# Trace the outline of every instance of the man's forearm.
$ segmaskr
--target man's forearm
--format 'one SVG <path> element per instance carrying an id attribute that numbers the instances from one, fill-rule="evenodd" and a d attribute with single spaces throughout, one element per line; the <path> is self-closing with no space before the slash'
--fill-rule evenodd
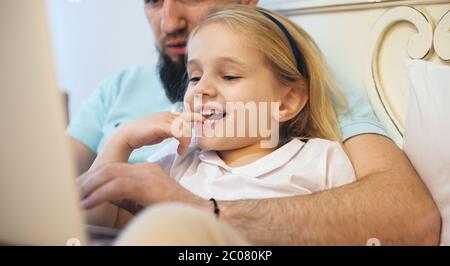
<path id="1" fill-rule="evenodd" d="M 271 199 L 228 202 L 221 202 L 221 217 L 237 229 L 249 240 L 256 244 L 289 244 L 312 245 L 365 245 L 370 238 L 376 238 L 380 240 L 382 245 L 395 244 L 437 244 L 439 240 L 439 217 L 436 208 L 427 191 L 420 180 L 409 180 L 392 176 L 388 173 L 379 173 L 365 178 L 355 183 L 338 188 L 310 195 L 293 197 Z"/>

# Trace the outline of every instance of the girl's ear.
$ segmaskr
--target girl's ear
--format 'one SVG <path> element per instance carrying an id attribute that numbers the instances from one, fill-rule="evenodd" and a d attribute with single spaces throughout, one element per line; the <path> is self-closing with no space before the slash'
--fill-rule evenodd
<path id="1" fill-rule="evenodd" d="M 279 108 L 279 116 L 280 122 L 285 122 L 293 118 L 303 109 L 307 102 L 309 97 L 308 94 L 308 90 L 305 82 L 301 81 L 299 86 L 294 87 L 290 86 L 286 86 L 282 91 L 281 98 L 281 102 Z"/>

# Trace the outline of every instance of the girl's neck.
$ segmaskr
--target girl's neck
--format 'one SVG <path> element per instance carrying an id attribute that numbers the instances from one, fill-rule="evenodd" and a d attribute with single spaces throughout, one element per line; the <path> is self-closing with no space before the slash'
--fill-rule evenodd
<path id="1" fill-rule="evenodd" d="M 259 142 L 256 142 L 255 144 L 234 150 L 218 151 L 217 152 L 219 156 L 228 166 L 233 167 L 240 167 L 251 163 L 269 154 L 278 148 L 261 148 Z"/>

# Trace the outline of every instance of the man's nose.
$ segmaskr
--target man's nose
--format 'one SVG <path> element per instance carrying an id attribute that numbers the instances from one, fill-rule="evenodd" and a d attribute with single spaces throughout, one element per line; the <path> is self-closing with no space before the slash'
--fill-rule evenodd
<path id="1" fill-rule="evenodd" d="M 163 2 L 163 6 L 161 10 L 161 31 L 168 34 L 178 32 L 183 30 L 187 27 L 187 22 L 185 18 L 183 10 L 182 3 L 180 3 L 176 0 L 167 0 Z"/>

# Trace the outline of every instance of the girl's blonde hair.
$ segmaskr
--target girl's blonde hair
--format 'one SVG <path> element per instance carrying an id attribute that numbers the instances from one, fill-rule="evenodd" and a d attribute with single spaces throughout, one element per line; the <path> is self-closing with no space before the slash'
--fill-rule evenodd
<path id="1" fill-rule="evenodd" d="M 310 36 L 300 27 L 281 15 L 262 8 L 243 5 L 226 5 L 212 10 L 197 28 L 192 31 L 191 38 L 203 27 L 212 23 L 221 23 L 236 32 L 242 33 L 242 36 L 248 36 L 248 41 L 261 52 L 269 64 L 277 79 L 283 84 L 293 86 L 306 83 L 309 99 L 302 111 L 293 118 L 280 125 L 280 146 L 294 138 L 321 138 L 341 142 L 340 128 L 337 118 L 337 112 L 346 110 L 346 100 L 328 71 L 319 49 Z M 302 58 L 304 72 L 304 77 L 298 70 L 294 54 L 286 36 L 279 26 L 260 12 L 269 14 L 281 22 L 294 39 Z"/>

